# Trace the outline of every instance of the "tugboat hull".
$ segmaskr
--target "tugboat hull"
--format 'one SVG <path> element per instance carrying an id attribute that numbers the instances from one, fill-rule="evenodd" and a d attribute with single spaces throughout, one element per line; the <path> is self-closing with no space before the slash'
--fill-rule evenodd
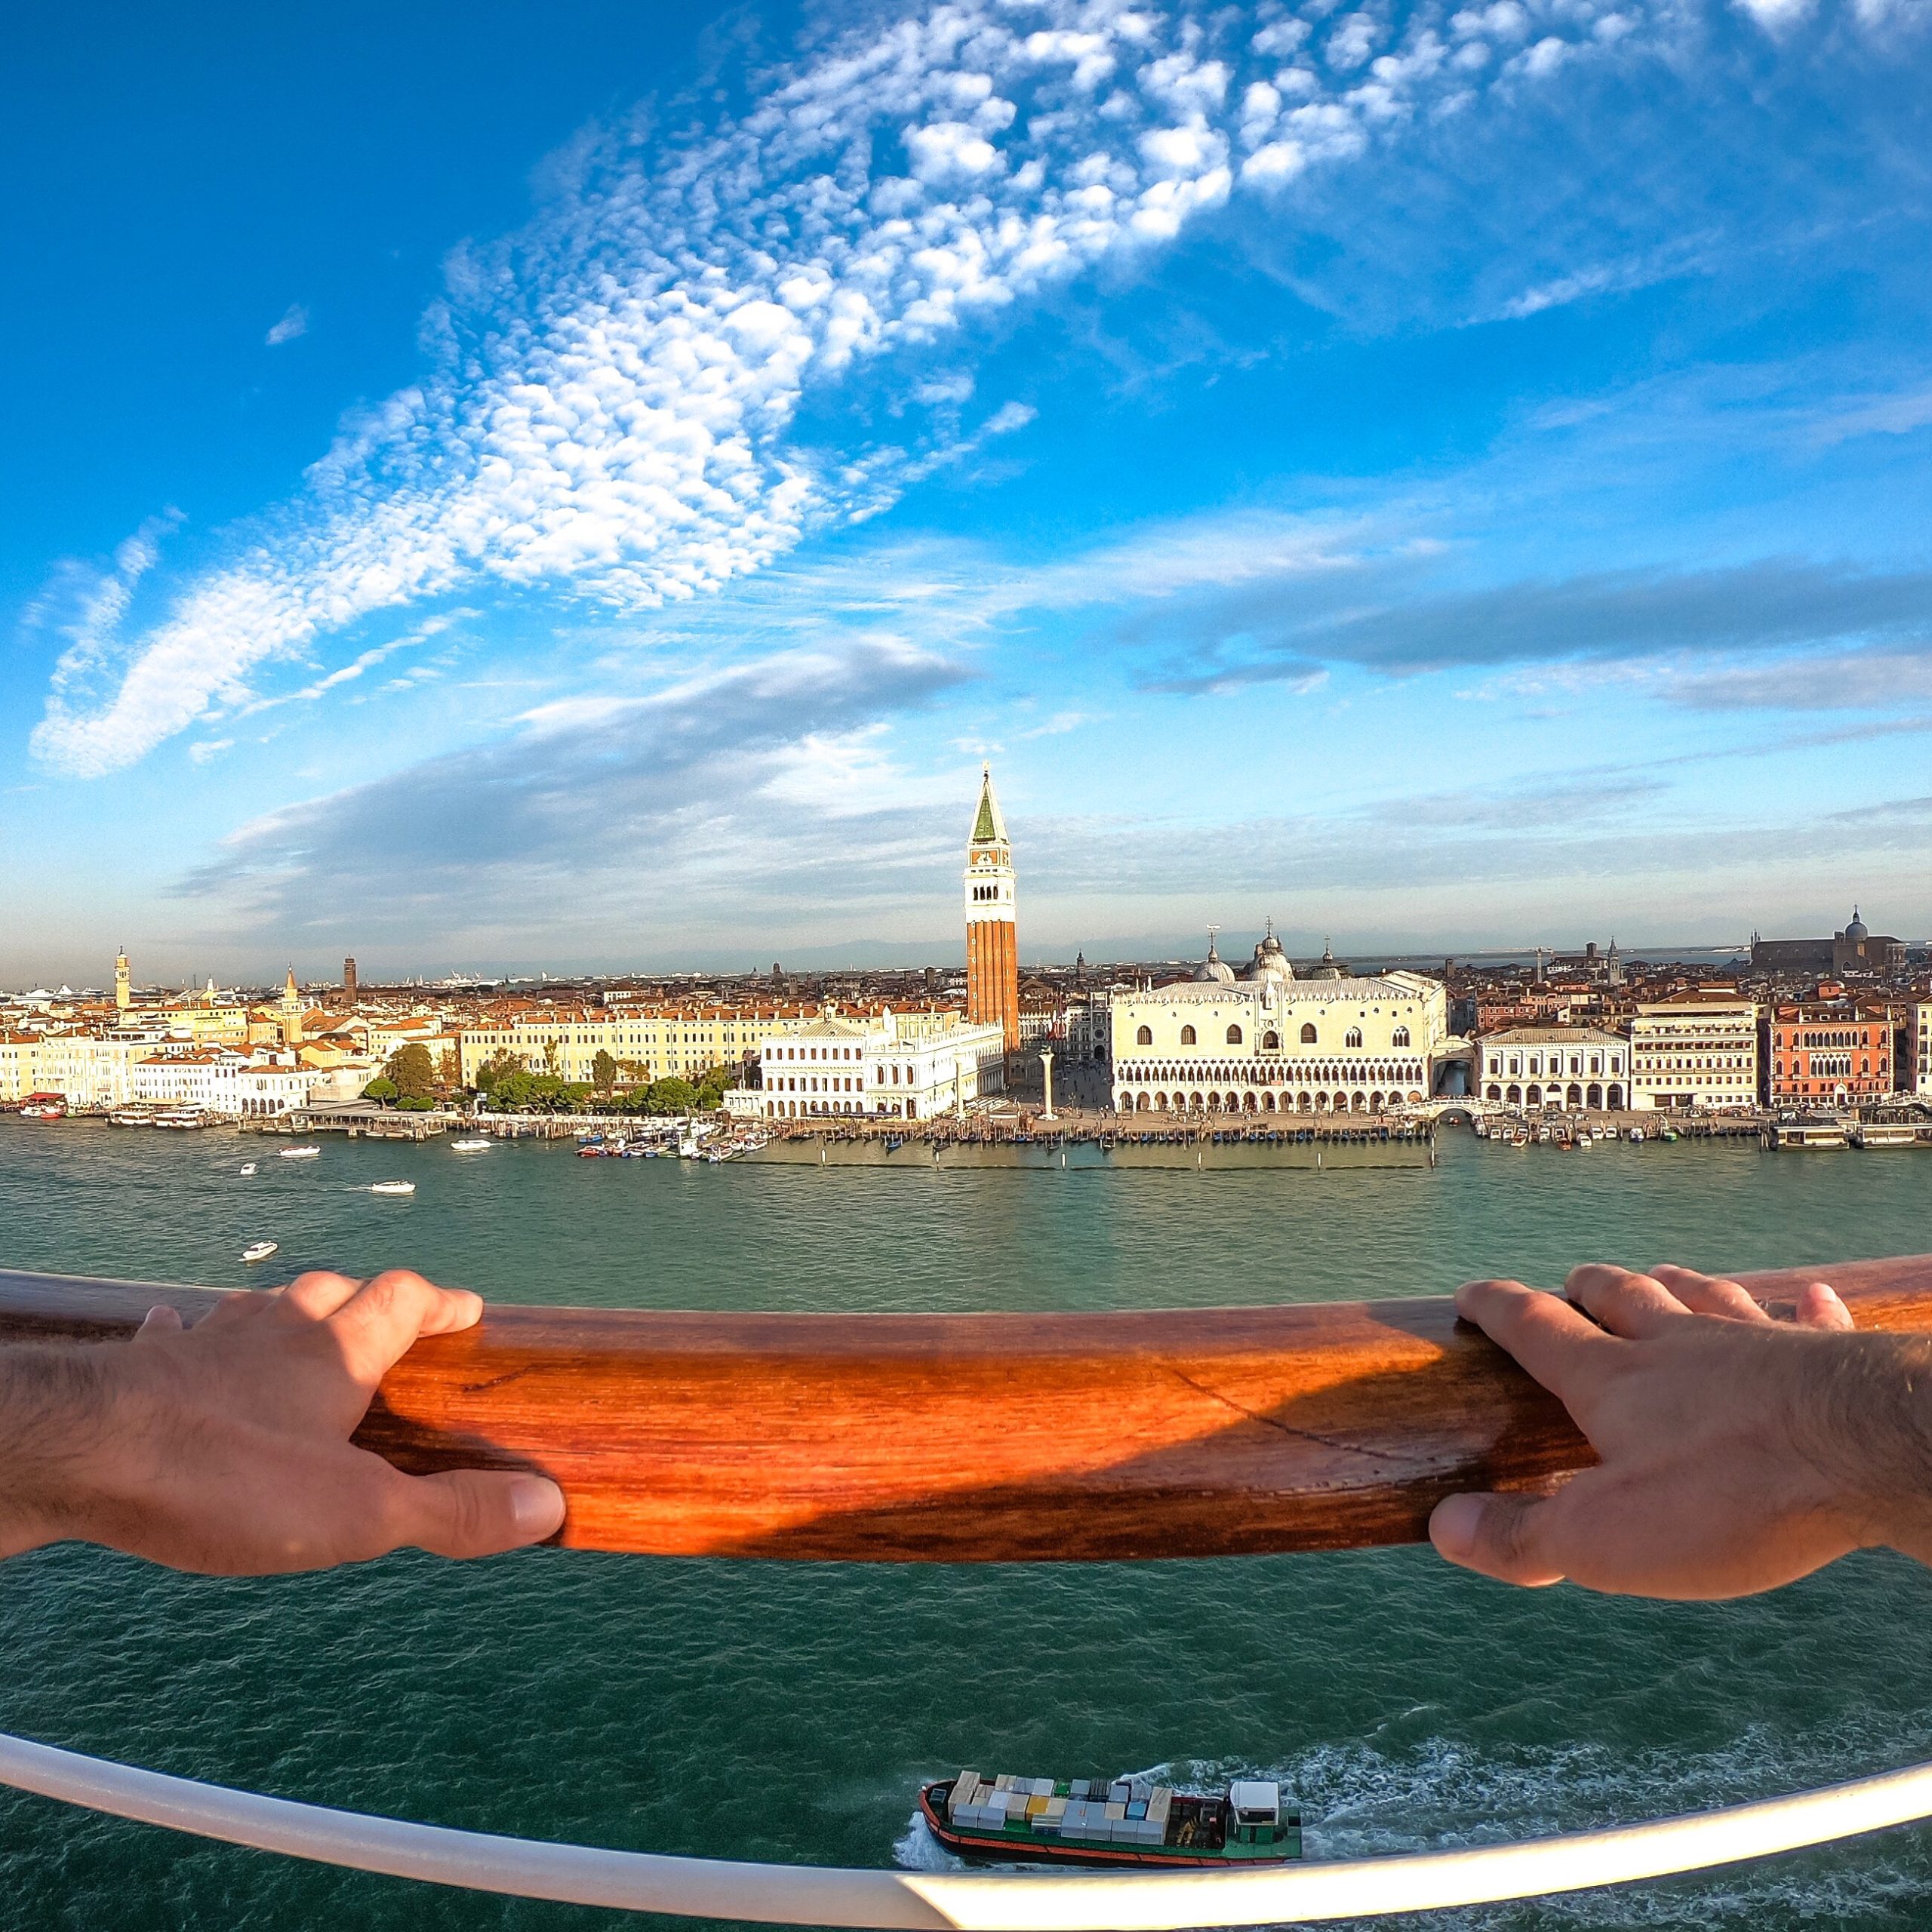
<path id="1" fill-rule="evenodd" d="M 1015 1827 L 960 1826 L 950 1821 L 948 1814 L 951 1780 L 922 1786 L 918 1797 L 920 1811 L 931 1834 L 946 1850 L 961 1858 L 1003 1863 L 1020 1863 L 1088 1868 L 1115 1867 L 1222 1869 L 1281 1866 L 1300 1857 L 1299 1819 L 1278 1845 L 1233 1844 L 1207 1849 L 1180 1844 L 1108 1844 Z"/>

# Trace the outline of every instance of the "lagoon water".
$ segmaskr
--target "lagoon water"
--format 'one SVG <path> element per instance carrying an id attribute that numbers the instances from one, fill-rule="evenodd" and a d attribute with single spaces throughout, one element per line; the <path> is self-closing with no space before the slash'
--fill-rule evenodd
<path id="1" fill-rule="evenodd" d="M 460 1826 L 640 1849 L 860 1865 L 938 1858 L 909 1825 L 916 1782 L 964 1764 L 1077 1774 L 1167 1765 L 1183 1776 L 1279 1775 L 1303 1805 L 1312 1857 L 1349 1856 L 1531 1835 L 1769 1795 L 1932 1756 L 1932 1577 L 1892 1556 L 1862 1555 L 1777 1595 L 1728 1606 L 1669 1606 L 1507 1589 L 1447 1569 L 1425 1549 L 1176 1564 L 901 1568 L 654 1561 L 542 1550 L 464 1567 L 407 1555 L 349 1572 L 265 1582 L 182 1578 L 98 1552 L 64 1547 L 0 1566 L 0 1728 L 198 1778 Z M 324 1263 L 359 1273 L 402 1263 L 501 1300 L 677 1307 L 941 1309 L 1138 1307 L 1445 1292 L 1469 1275 L 1502 1272 L 1549 1284 L 1581 1258 L 1763 1266 L 1932 1248 L 1932 1160 L 1921 1153 L 1769 1154 L 1736 1143 L 1508 1151 L 1448 1134 L 1439 1166 L 1264 1171 L 956 1170 L 577 1161 L 564 1146 L 509 1144 L 486 1153 L 329 1141 L 315 1162 L 279 1161 L 275 1141 L 0 1121 L 0 1265 L 232 1285 Z M 312 1868 L 0 1794 L 0 1927 L 589 1927 L 616 1915 L 493 1900 Z M 1932 1922 L 1932 1832 L 1912 1830 L 1711 1877 L 1437 1918 L 1457 1928 L 1918 1927 Z M 241 1247 L 264 1235 L 281 1244 L 266 1271 L 242 1267 Z M 407 1201 L 366 1192 L 389 1176 L 418 1181 Z"/>

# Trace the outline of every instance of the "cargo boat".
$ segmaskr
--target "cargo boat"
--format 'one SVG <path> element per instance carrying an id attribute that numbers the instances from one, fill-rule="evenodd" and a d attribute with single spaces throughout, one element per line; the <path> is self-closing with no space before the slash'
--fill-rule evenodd
<path id="1" fill-rule="evenodd" d="M 969 1769 L 952 1779 L 925 1784 L 919 1792 L 920 1813 L 936 1841 L 961 1857 L 1002 1862 L 1111 1866 L 1246 1867 L 1285 1864 L 1302 1856 L 1300 1814 L 1283 1805 L 1280 1786 L 1272 1781 L 1237 1780 L 1217 1796 L 1183 1792 L 1148 1777 L 1060 1780 L 1000 1775 L 989 1782 Z"/>

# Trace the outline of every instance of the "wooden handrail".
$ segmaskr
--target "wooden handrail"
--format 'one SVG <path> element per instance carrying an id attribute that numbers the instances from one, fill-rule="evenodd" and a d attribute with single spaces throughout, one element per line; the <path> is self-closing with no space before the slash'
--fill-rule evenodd
<path id="1" fill-rule="evenodd" d="M 1592 1453 L 1559 1405 L 1440 1298 L 1254 1308 L 992 1315 L 724 1314 L 493 1306 L 475 1330 L 419 1343 L 384 1381 L 357 1440 L 410 1472 L 477 1466 L 536 1468 L 563 1485 L 570 1510 L 560 1540 L 573 1547 L 657 1555 L 853 1561 L 1114 1560 L 1338 1549 L 1419 1541 L 1434 1503 L 1456 1489 L 1528 1489 L 1589 1463 Z M 217 1291 L 0 1272 L 0 1342 L 125 1337 L 156 1302 L 193 1318 L 222 1297 Z M 1744 1275 L 1751 1292 L 1774 1308 L 1813 1278 L 1832 1281 L 1863 1327 L 1932 1333 L 1932 1255 Z"/>

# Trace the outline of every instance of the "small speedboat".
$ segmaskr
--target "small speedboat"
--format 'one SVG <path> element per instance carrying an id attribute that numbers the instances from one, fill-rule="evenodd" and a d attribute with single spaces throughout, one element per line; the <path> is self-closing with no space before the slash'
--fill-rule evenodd
<path id="1" fill-rule="evenodd" d="M 473 1138 L 453 1142 L 451 1145 L 451 1151 L 457 1152 L 471 1152 L 490 1149 L 493 1143 L 488 1138 Z"/>
<path id="2" fill-rule="evenodd" d="M 253 1177 L 257 1171 L 257 1162 L 251 1161 L 241 1165 L 238 1171 L 242 1177 Z"/>
<path id="3" fill-rule="evenodd" d="M 254 1263 L 265 1260 L 278 1251 L 279 1244 L 270 1240 L 262 1240 L 251 1244 L 242 1251 L 241 1259 L 245 1263 Z"/>
<path id="4" fill-rule="evenodd" d="M 315 1146 L 294 1146 L 278 1149 L 278 1158 L 288 1159 L 310 1159 L 319 1158 L 321 1149 Z"/>
<path id="5" fill-rule="evenodd" d="M 416 1183 L 410 1180 L 392 1180 L 378 1182 L 371 1185 L 369 1190 L 372 1194 L 388 1196 L 405 1196 L 413 1195 L 416 1191 Z"/>

